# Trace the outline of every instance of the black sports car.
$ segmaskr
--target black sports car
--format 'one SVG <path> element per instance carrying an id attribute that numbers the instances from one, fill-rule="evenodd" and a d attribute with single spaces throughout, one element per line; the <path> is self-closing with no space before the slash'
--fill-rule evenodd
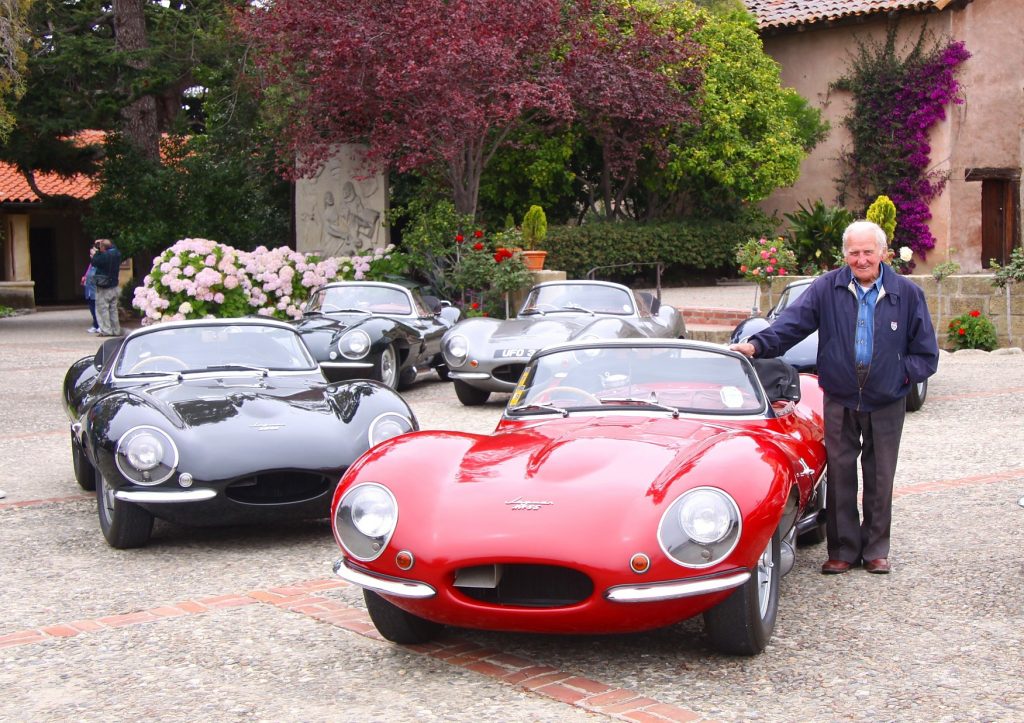
<path id="1" fill-rule="evenodd" d="M 383 440 L 419 428 L 407 403 L 393 390 L 369 380 L 330 385 L 324 378 L 293 326 L 282 322 L 251 318 L 184 321 L 144 327 L 126 337 L 106 340 L 95 355 L 77 360 L 67 372 L 62 393 L 71 423 L 71 451 L 77 481 L 85 490 L 96 490 L 100 528 L 111 547 L 126 548 L 144 545 L 150 538 L 154 517 L 182 524 L 240 523 L 273 519 L 314 519 L 327 517 L 333 491 L 342 472 L 367 449 Z"/>
<path id="2" fill-rule="evenodd" d="M 458 320 L 460 313 L 457 308 L 402 285 L 382 282 L 345 281 L 326 284 L 311 295 L 300 320 L 294 323 L 328 379 L 372 378 L 392 388 L 403 388 L 414 382 L 419 371 L 431 368 L 445 381 L 449 377 L 441 352 L 441 337 Z"/>

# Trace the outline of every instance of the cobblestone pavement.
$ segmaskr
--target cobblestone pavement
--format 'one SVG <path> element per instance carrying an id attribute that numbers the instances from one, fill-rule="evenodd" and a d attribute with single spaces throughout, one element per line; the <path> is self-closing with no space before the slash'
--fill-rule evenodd
<path id="1" fill-rule="evenodd" d="M 0 509 L 0 721 L 263 721 L 571 721 L 581 720 L 863 721 L 1024 721 L 1021 654 L 1024 649 L 1024 510 L 1016 504 L 1024 492 L 1024 355 L 974 352 L 944 354 L 923 410 L 907 417 L 897 482 L 891 575 L 820 576 L 823 547 L 802 548 L 794 571 L 784 579 L 776 636 L 763 654 L 751 659 L 721 656 L 709 650 L 696 620 L 652 633 L 621 636 L 531 636 L 454 630 L 438 644 L 404 649 L 381 640 L 369 625 L 359 591 L 332 577 L 329 566 L 337 554 L 327 523 L 197 530 L 158 522 L 149 547 L 121 552 L 107 547 L 98 530 L 94 501 L 74 483 L 59 385 L 70 362 L 96 349 L 99 340 L 86 334 L 86 310 L 40 312 L 0 321 L 0 484 Z M 424 428 L 492 429 L 505 400 L 500 394 L 482 408 L 462 408 L 448 384 L 424 377 L 407 395 Z"/>

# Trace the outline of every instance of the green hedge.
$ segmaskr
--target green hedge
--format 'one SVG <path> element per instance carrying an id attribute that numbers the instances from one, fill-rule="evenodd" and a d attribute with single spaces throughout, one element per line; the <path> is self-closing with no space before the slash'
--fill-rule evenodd
<path id="1" fill-rule="evenodd" d="M 551 226 L 542 245 L 549 253 L 545 263 L 546 268 L 566 271 L 568 278 L 584 278 L 590 269 L 601 266 L 661 261 L 665 264 L 666 273 L 678 276 L 688 271 L 732 275 L 736 273 L 736 247 L 749 239 L 771 232 L 771 227 L 765 218 L 743 221 L 719 221 L 683 222 L 664 224 L 610 223 L 592 223 L 579 226 Z M 628 277 L 644 271 L 638 268 L 598 270 L 595 277 L 604 279 Z"/>

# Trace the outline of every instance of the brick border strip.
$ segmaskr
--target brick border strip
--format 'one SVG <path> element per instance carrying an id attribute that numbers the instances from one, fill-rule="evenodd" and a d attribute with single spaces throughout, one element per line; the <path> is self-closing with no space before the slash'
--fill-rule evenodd
<path id="1" fill-rule="evenodd" d="M 627 688 L 618 688 L 593 679 L 566 672 L 453 636 L 446 636 L 431 643 L 401 647 L 405 650 L 426 656 L 583 710 L 623 720 L 652 723 L 670 721 L 678 723 L 707 720 L 696 712 L 647 697 Z M 92 633 L 106 629 L 149 623 L 168 618 L 203 614 L 212 611 L 257 604 L 263 604 L 306 616 L 377 641 L 383 641 L 365 610 L 315 594 L 319 591 L 348 587 L 342 580 L 318 579 L 262 590 L 253 590 L 243 594 L 228 594 L 179 602 L 134 612 L 57 624 L 0 635 L 0 650 Z"/>

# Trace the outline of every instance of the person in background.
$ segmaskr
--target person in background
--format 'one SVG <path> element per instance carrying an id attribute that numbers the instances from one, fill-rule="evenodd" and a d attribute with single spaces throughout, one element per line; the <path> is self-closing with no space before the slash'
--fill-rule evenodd
<path id="1" fill-rule="evenodd" d="M 96 307 L 100 330 L 99 336 L 121 336 L 121 331 L 118 312 L 119 292 L 119 274 L 122 255 L 109 239 L 97 239 L 98 251 L 93 257 L 91 265 L 95 267 Z"/>
<path id="2" fill-rule="evenodd" d="M 884 574 L 891 572 L 889 560 L 893 484 L 906 407 L 905 398 L 911 388 L 936 372 L 938 361 L 937 340 L 922 289 L 883 263 L 887 249 L 886 235 L 878 225 L 869 221 L 856 221 L 845 228 L 842 247 L 846 266 L 823 274 L 767 328 L 730 348 L 749 357 L 778 357 L 815 330 L 819 331 L 817 369 L 824 396 L 824 438 L 827 455 L 826 525 L 828 558 L 820 570 L 825 574 L 842 574 L 862 562 L 869 573 Z M 863 479 L 863 520 L 858 511 L 858 457 Z"/>
<path id="3" fill-rule="evenodd" d="M 97 243 L 93 243 L 89 250 L 90 260 L 85 273 L 81 279 L 81 283 L 84 288 L 84 295 L 88 305 L 92 319 L 92 326 L 86 331 L 89 333 L 99 333 L 99 324 L 96 313 L 96 294 L 95 275 L 96 271 L 92 264 L 92 259 L 98 251 Z"/>

